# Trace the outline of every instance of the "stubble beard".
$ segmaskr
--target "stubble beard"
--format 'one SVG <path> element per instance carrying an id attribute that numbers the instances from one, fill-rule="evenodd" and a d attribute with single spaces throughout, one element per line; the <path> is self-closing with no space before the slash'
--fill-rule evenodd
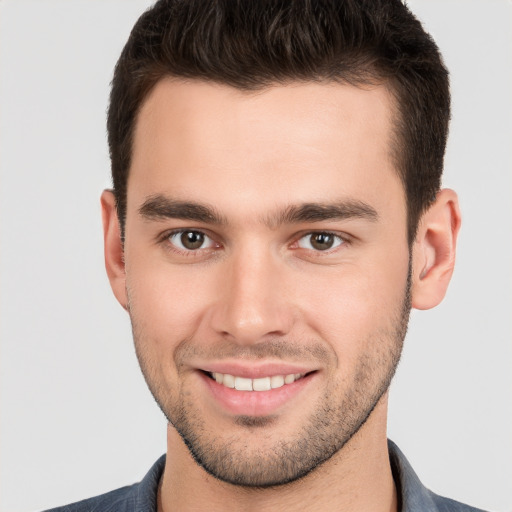
<path id="1" fill-rule="evenodd" d="M 265 488 L 284 485 L 299 480 L 320 466 L 340 451 L 365 423 L 383 395 L 388 389 L 399 362 L 407 329 L 411 305 L 411 278 L 410 269 L 402 302 L 391 322 L 391 326 L 366 340 L 366 346 L 372 348 L 358 359 L 355 375 L 350 386 L 344 390 L 341 384 L 329 387 L 318 401 L 313 413 L 293 436 L 275 441 L 271 448 L 261 451 L 251 444 L 251 433 L 269 426 L 276 420 L 272 417 L 237 416 L 234 421 L 237 426 L 230 435 L 217 435 L 213 434 L 191 394 L 182 390 L 177 398 L 171 397 L 168 389 L 158 383 L 154 365 L 146 356 L 144 336 L 132 319 L 132 327 L 138 360 L 151 393 L 170 424 L 176 429 L 195 461 L 207 472 L 219 480 L 238 486 L 257 488 Z M 337 403 L 332 399 L 337 396 L 342 398 Z M 275 345 L 271 352 L 275 354 Z"/>

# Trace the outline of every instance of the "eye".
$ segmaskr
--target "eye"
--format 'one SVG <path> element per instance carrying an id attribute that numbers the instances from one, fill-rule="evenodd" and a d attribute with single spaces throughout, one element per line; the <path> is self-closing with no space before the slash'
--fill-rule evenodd
<path id="1" fill-rule="evenodd" d="M 313 233 L 310 233 L 300 238 L 297 243 L 298 247 L 311 250 L 318 251 L 326 251 L 337 247 L 341 245 L 344 241 L 341 237 L 332 233 L 326 232 L 317 232 Z"/>
<path id="2" fill-rule="evenodd" d="M 212 248 L 216 246 L 215 242 L 203 232 L 191 230 L 182 230 L 170 234 L 168 237 L 169 242 L 177 248 L 184 251 L 196 251 L 196 250 Z"/>

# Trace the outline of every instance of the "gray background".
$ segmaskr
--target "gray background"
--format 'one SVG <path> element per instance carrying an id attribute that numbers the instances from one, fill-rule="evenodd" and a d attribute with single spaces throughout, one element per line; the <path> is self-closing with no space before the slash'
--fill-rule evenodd
<path id="1" fill-rule="evenodd" d="M 148 0 L 5 0 L 0 2 L 0 154 L 1 178 L 0 217 L 1 252 L 0 331 L 1 412 L 0 423 L 0 509 L 6 512 L 26 512 L 70 502 L 139 480 L 165 448 L 165 422 L 145 386 L 135 358 L 127 315 L 113 299 L 103 267 L 99 193 L 110 184 L 104 121 L 111 72 L 132 24 L 148 4 Z M 512 186 L 512 4 L 506 0 L 414 0 L 408 3 L 437 40 L 452 74 L 453 119 L 446 163 L 445 184 L 459 191 L 464 221 L 459 247 L 458 264 L 448 296 L 439 308 L 426 312 L 414 312 L 402 363 L 391 391 L 389 436 L 402 448 L 426 485 L 442 494 L 499 512 L 512 511 L 512 291 L 511 280 Z"/>

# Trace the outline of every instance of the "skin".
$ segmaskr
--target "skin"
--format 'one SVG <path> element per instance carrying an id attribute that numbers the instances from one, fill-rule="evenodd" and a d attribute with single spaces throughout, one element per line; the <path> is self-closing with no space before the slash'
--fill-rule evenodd
<path id="1" fill-rule="evenodd" d="M 148 385 L 169 420 L 167 461 L 159 494 L 159 510 L 289 510 L 317 510 L 392 511 L 398 508 L 386 444 L 387 387 L 399 357 L 410 305 L 424 310 L 441 302 L 453 270 L 456 237 L 460 223 L 456 194 L 447 189 L 440 192 L 434 205 L 423 215 L 413 247 L 407 245 L 405 194 L 391 158 L 393 102 L 385 86 L 363 89 L 345 85 L 304 83 L 273 87 L 256 93 L 245 93 L 226 86 L 166 79 L 159 82 L 142 107 L 136 126 L 128 189 L 125 245 L 121 244 L 113 194 L 107 190 L 102 197 L 107 271 L 117 300 L 129 311 L 139 360 Z M 205 372 L 222 366 L 265 375 L 282 365 L 294 365 L 309 374 L 281 405 L 267 410 L 260 405 L 244 404 L 243 414 L 226 408 L 212 393 Z M 305 205 L 342 208 L 336 216 L 289 215 Z M 179 245 L 186 230 L 206 234 L 205 243 L 193 251 Z M 330 233 L 335 244 L 327 250 L 312 245 L 312 233 Z M 197 464 L 178 431 L 189 440 L 202 465 Z M 207 206 L 212 217 L 196 206 Z"/>

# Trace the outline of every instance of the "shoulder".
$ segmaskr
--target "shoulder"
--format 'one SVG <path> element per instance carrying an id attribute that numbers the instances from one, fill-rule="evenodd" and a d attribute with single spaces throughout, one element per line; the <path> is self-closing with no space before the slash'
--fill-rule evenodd
<path id="1" fill-rule="evenodd" d="M 71 504 L 59 507 L 46 511 L 47 512 L 109 512 L 113 511 L 126 512 L 130 512 L 135 510 L 135 501 L 137 493 L 137 488 L 139 484 L 128 486 L 111 491 L 104 494 Z"/>
<path id="2" fill-rule="evenodd" d="M 400 510 L 403 512 L 413 512 L 421 510 L 423 512 L 485 512 L 480 509 L 475 508 L 445 497 L 439 496 L 431 491 L 423 485 L 404 455 L 394 443 L 388 440 L 388 446 L 391 466 L 400 504 Z"/>
<path id="3" fill-rule="evenodd" d="M 471 506 L 458 502 L 454 500 L 437 495 L 429 491 L 431 496 L 432 500 L 436 507 L 436 511 L 443 512 L 484 512 L 483 510 L 475 508 Z"/>
<path id="4" fill-rule="evenodd" d="M 89 498 L 78 502 L 48 510 L 45 512 L 155 512 L 156 510 L 158 488 L 161 476 L 164 470 L 166 457 L 163 454 L 156 462 L 142 480 L 138 483 L 120 488 L 95 497 Z"/>

